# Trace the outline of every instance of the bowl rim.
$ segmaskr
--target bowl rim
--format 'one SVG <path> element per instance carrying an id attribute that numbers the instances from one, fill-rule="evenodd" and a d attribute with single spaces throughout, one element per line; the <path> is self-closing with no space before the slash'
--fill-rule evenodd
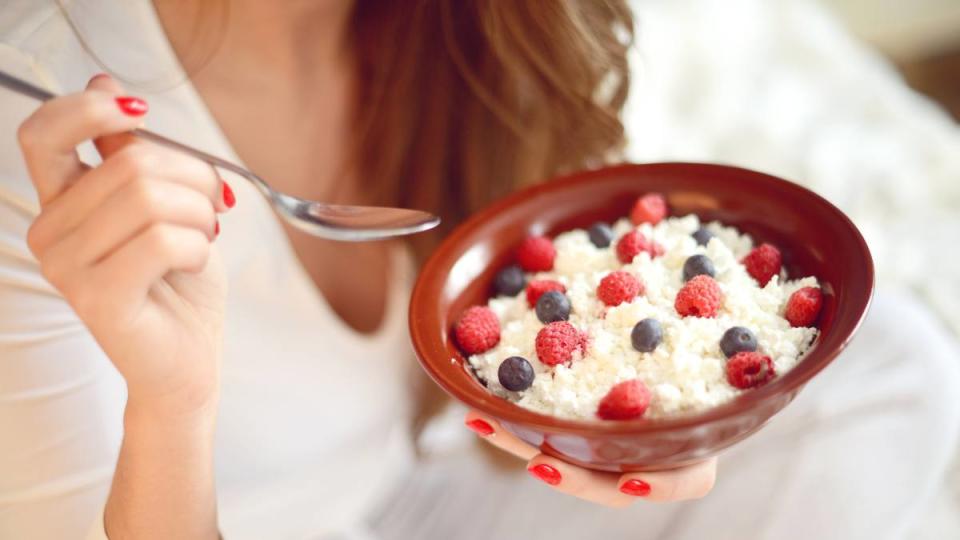
<path id="1" fill-rule="evenodd" d="M 674 161 L 636 164 L 624 163 L 563 175 L 514 192 L 481 209 L 455 228 L 433 252 L 421 269 L 411 295 L 408 322 L 411 341 L 419 363 L 436 383 L 466 406 L 505 422 L 516 424 L 546 432 L 564 434 L 580 434 L 588 432 L 593 436 L 617 436 L 656 433 L 700 426 L 740 415 L 778 396 L 797 391 L 830 363 L 847 347 L 862 324 L 872 303 L 875 286 L 875 269 L 869 247 L 859 230 L 848 216 L 822 196 L 796 183 L 762 172 L 726 164 Z M 428 303 L 436 294 L 429 294 L 446 272 L 441 263 L 448 258 L 440 256 L 460 245 L 462 238 L 469 235 L 490 218 L 525 199 L 611 175 L 621 175 L 641 170 L 654 172 L 658 169 L 692 166 L 752 176 L 760 180 L 778 183 L 786 190 L 813 200 L 837 218 L 852 234 L 865 265 L 864 270 L 869 281 L 863 297 L 851 299 L 862 304 L 855 320 L 846 330 L 838 346 L 831 350 L 823 350 L 813 360 L 808 356 L 820 340 L 820 336 L 794 368 L 771 383 L 738 396 L 728 402 L 699 412 L 658 419 L 639 419 L 613 422 L 598 420 L 569 419 L 531 411 L 492 394 L 489 400 L 477 401 L 450 380 L 433 364 L 452 360 L 448 354 L 442 359 L 429 360 L 427 342 L 432 339 L 444 339 L 418 322 L 422 312 L 429 310 Z M 815 361 L 806 370 L 797 370 L 802 364 Z"/>

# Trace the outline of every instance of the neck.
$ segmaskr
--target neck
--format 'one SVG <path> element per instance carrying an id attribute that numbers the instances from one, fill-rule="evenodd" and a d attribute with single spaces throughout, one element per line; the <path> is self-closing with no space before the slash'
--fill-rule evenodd
<path id="1" fill-rule="evenodd" d="M 204 76 L 242 84 L 260 84 L 302 80 L 323 66 L 343 66 L 349 55 L 349 24 L 353 6 L 353 0 L 287 0 L 276 2 L 257 0 L 221 0 L 215 3 L 204 0 L 154 0 L 156 11 L 173 48 L 189 72 L 192 66 L 186 65 L 190 60 L 201 63 Z"/>

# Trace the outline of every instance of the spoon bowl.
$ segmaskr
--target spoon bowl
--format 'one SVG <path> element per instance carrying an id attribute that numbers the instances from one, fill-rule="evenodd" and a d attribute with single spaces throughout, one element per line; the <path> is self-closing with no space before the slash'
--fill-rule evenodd
<path id="1" fill-rule="evenodd" d="M 288 223 L 309 234 L 339 241 L 367 241 L 412 234 L 428 230 L 439 224 L 439 218 L 427 212 L 409 209 L 347 205 L 334 205 L 310 201 L 281 193 L 275 193 L 273 206 Z"/>

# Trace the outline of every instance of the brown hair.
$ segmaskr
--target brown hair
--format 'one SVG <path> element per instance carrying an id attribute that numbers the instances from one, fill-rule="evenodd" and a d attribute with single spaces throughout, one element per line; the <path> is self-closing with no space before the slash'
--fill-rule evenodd
<path id="1" fill-rule="evenodd" d="M 366 184 L 360 187 L 377 203 L 427 209 L 444 217 L 444 225 L 432 234 L 415 236 L 413 240 L 421 259 L 438 239 L 470 212 L 517 188 L 566 171 L 598 165 L 617 157 L 623 145 L 624 132 L 619 116 L 629 85 L 627 51 L 633 40 L 633 18 L 625 0 L 355 0 L 351 23 L 358 93 L 354 104 L 357 127 L 347 168 Z M 230 1 L 190 3 L 198 26 L 192 29 L 188 57 L 179 58 L 188 75 L 202 69 L 219 47 L 229 15 Z M 160 72 L 153 79 L 135 80 L 107 66 L 88 44 L 64 0 L 56 0 L 62 14 L 91 58 L 103 69 L 125 83 L 147 89 L 165 89 L 182 82 Z"/>
<path id="2" fill-rule="evenodd" d="M 436 231 L 409 239 L 421 261 L 441 238 L 468 213 L 517 188 L 566 171 L 601 164 L 617 156 L 624 143 L 624 131 L 619 115 L 627 94 L 629 79 L 627 52 L 633 37 L 633 20 L 625 0 L 421 0 L 410 1 L 358 0 L 353 17 L 359 91 L 353 165 L 376 203 L 427 209 L 443 217 L 443 225 Z M 445 395 L 423 377 L 414 429 L 417 433 L 445 404 Z M 493 453 L 491 457 L 506 466 L 504 456 Z"/>
<path id="3" fill-rule="evenodd" d="M 629 79 L 627 52 L 633 37 L 633 19 L 625 0 L 419 0 L 413 2 L 358 0 L 353 19 L 359 91 L 354 163 L 367 189 L 381 203 L 428 209 L 444 217 L 444 226 L 436 233 L 413 239 L 422 257 L 437 240 L 468 213 L 518 187 L 567 171 L 601 164 L 617 156 L 623 145 L 624 131 L 619 115 L 627 94 Z"/>

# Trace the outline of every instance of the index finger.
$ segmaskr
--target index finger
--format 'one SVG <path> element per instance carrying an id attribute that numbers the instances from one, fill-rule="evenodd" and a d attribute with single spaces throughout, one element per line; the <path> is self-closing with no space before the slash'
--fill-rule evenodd
<path id="1" fill-rule="evenodd" d="M 471 410 L 467 414 L 465 418 L 465 424 L 489 443 L 524 460 L 529 460 L 540 453 L 538 449 L 528 444 L 502 428 L 495 419 Z"/>
<path id="2" fill-rule="evenodd" d="M 570 464 L 562 460 L 540 453 L 528 462 L 527 469 L 530 474 L 557 491 L 598 504 L 614 508 L 623 508 L 634 502 L 635 497 L 618 489 L 618 476 L 614 473 L 590 470 Z"/>
<path id="3" fill-rule="evenodd" d="M 619 491 L 636 496 L 641 496 L 650 501 L 673 502 L 701 498 L 710 492 L 714 484 L 716 476 L 717 458 L 713 457 L 689 466 L 662 471 L 630 473 L 622 475 L 618 483 Z"/>
<path id="4" fill-rule="evenodd" d="M 713 488 L 716 474 L 717 458 L 711 458 L 686 467 L 663 471 L 628 473 L 618 477 L 613 474 L 586 470 L 541 454 L 538 449 L 528 444 L 502 428 L 495 419 L 471 410 L 466 416 L 465 423 L 492 445 L 529 462 L 528 469 L 532 469 L 540 465 L 548 465 L 556 473 L 557 483 L 551 485 L 554 489 L 608 506 L 622 507 L 635 497 L 641 497 L 645 500 L 662 502 L 690 500 L 703 497 Z"/>
<path id="5" fill-rule="evenodd" d="M 140 99 L 124 96 L 118 97 L 109 92 L 95 89 L 89 89 L 82 92 L 52 99 L 42 105 L 20 125 L 17 134 L 29 173 L 37 190 L 41 205 L 46 204 L 61 192 L 86 169 L 79 159 L 75 148 L 81 143 L 101 136 L 132 130 L 140 124 L 147 105 Z"/>

